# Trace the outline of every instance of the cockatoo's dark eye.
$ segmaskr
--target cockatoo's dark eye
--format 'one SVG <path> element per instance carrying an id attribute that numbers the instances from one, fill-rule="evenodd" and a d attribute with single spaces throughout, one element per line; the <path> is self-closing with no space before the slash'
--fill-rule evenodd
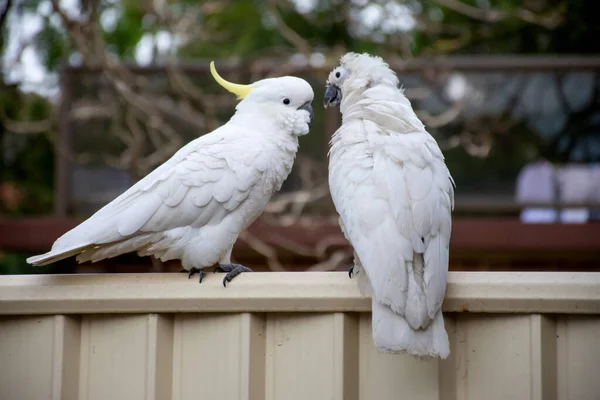
<path id="1" fill-rule="evenodd" d="M 288 105 L 290 104 L 290 100 L 287 98 L 286 98 L 283 100 L 283 104 Z"/>
<path id="2" fill-rule="evenodd" d="M 341 74 L 339 71 L 337 72 L 336 72 L 335 76 L 337 77 L 335 78 L 340 78 Z"/>

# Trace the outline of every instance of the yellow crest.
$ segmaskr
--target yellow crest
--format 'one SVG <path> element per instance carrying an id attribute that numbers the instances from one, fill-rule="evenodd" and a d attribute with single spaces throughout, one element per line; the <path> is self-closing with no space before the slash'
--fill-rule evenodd
<path id="1" fill-rule="evenodd" d="M 248 85 L 244 85 L 232 83 L 227 81 L 220 76 L 217 72 L 213 61 L 211 61 L 210 66 L 210 71 L 213 77 L 217 82 L 217 83 L 230 92 L 236 95 L 238 99 L 244 99 L 253 89 Z"/>

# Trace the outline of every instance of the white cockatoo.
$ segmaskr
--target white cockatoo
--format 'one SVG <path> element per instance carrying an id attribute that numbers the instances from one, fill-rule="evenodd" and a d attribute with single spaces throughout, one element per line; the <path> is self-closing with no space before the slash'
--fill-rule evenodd
<path id="1" fill-rule="evenodd" d="M 436 140 L 427 132 L 398 85 L 397 76 L 381 58 L 364 54 L 348 53 L 341 58 L 340 65 L 331 72 L 326 83 L 324 106 L 341 106 L 342 124 L 332 137 L 329 159 L 329 185 L 342 230 L 354 249 L 354 265 L 349 274 L 356 273 L 361 293 L 372 296 L 372 328 L 374 343 L 381 352 L 445 358 L 449 355 L 449 344 L 441 309 L 446 290 L 451 228 L 451 214 L 454 204 L 454 184 Z"/>
<path id="2" fill-rule="evenodd" d="M 241 100 L 236 107 L 236 112 L 227 123 L 214 131 L 190 142 L 168 160 L 85 221 L 58 239 L 48 253 L 28 258 L 28 262 L 34 265 L 45 265 L 75 255 L 78 262 L 95 261 L 135 251 L 141 255 L 152 255 L 163 261 L 179 258 L 190 277 L 198 271 L 201 283 L 205 274 L 203 268 L 218 264 L 216 271 L 228 272 L 223 281 L 224 285 L 240 273 L 251 270 L 241 265 L 231 263 L 232 248 L 238 237 L 263 211 L 272 195 L 278 190 L 291 171 L 298 148 L 298 137 L 307 134 L 313 117 L 312 101 L 314 97 L 312 87 L 303 79 L 289 76 L 261 80 L 249 85 L 234 84 L 220 77 L 211 62 L 211 73 L 218 83 Z"/>

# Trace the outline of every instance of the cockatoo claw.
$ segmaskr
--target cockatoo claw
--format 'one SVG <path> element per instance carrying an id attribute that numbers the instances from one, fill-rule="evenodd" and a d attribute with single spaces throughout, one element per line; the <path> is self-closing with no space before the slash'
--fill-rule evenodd
<path id="1" fill-rule="evenodd" d="M 223 272 L 227 273 L 223 280 L 223 286 L 227 288 L 227 282 L 229 282 L 238 275 L 243 272 L 254 272 L 250 269 L 240 264 L 220 264 L 216 267 L 214 272 Z"/>
<path id="2" fill-rule="evenodd" d="M 349 269 L 348 274 L 350 279 L 351 278 L 352 278 L 354 270 L 354 265 L 352 265 Z"/>
<path id="3" fill-rule="evenodd" d="M 213 273 L 221 272 L 220 273 L 226 272 L 220 267 L 222 266 L 218 265 L 214 268 Z"/>
<path id="4" fill-rule="evenodd" d="M 202 283 L 202 281 L 205 276 L 205 271 L 202 269 L 194 268 L 190 268 L 188 276 L 188 280 L 189 279 L 196 273 L 200 274 L 199 275 L 199 283 Z M 184 270 L 180 272 L 184 272 L 186 270 Z"/>

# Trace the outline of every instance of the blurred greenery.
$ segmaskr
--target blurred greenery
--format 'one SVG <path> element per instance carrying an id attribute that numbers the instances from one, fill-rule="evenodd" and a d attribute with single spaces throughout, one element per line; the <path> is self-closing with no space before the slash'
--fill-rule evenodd
<path id="1" fill-rule="evenodd" d="M 92 29 L 99 29 L 104 43 L 90 44 L 90 51 L 105 51 L 123 61 L 134 61 L 138 44 L 148 35 L 173 31 L 188 39 L 176 46 L 171 45 L 167 53 L 153 49 L 153 62 L 234 57 L 247 60 L 268 56 L 290 55 L 305 46 L 328 57 L 333 53 L 337 58 L 341 51 L 365 51 L 386 56 L 416 57 L 424 55 L 485 54 L 600 53 L 600 30 L 593 2 L 588 0 L 464 0 L 345 1 L 337 0 L 289 1 L 217 1 L 171 0 L 160 2 L 129 0 L 79 0 L 79 14 L 91 14 L 98 24 L 81 28 L 80 37 L 84 41 L 92 37 Z M 5 54 L 0 82 L 0 215 L 44 214 L 52 211 L 54 171 L 54 143 L 59 127 L 57 116 L 58 99 L 23 91 L 21 84 L 24 77 L 13 78 Z M 49 0 L 4 0 L 0 5 L 1 20 L 0 51 L 4 55 L 10 40 L 19 30 L 10 28 L 23 22 L 28 15 L 41 16 L 41 28 L 31 41 L 22 45 L 33 50 L 47 71 L 48 78 L 57 84 L 57 74 L 64 63 L 81 63 L 80 50 L 67 33 L 65 25 Z M 494 181 L 514 177 L 525 161 L 531 158 L 531 148 L 539 145 L 527 127 L 521 124 L 514 127 L 516 134 L 495 146 L 487 158 L 472 157 L 459 147 L 447 152 L 448 162 L 459 186 L 468 190 L 470 181 Z M 410 13 L 414 26 L 406 31 L 388 28 L 400 6 L 406 7 L 399 10 Z M 11 128 L 11 122 L 37 122 L 46 120 L 45 128 L 23 133 Z M 356 16 L 364 15 L 369 9 L 380 16 L 379 23 L 360 28 Z M 299 36 L 298 42 L 283 34 L 273 6 L 287 26 Z M 323 146 L 323 137 L 316 136 L 303 139 L 302 149 Z M 6 188 L 17 188 L 18 201 L 7 201 Z M 169 22 L 194 9 L 191 20 L 182 19 L 175 27 Z M 8 255 L 4 255 L 0 264 L 9 269 L 16 262 Z M 524 9 L 536 18 L 522 18 Z M 156 10 L 151 4 L 164 4 L 164 9 Z M 323 120 L 321 109 L 317 114 L 318 124 Z M 559 153 L 544 154 L 551 159 Z"/>
<path id="2" fill-rule="evenodd" d="M 72 273 L 73 269 L 72 266 L 65 266 L 66 263 L 57 263 L 42 267 L 33 266 L 26 263 L 23 261 L 32 254 L 8 253 L 0 252 L 0 275 L 25 274 L 59 274 Z"/>
<path id="3" fill-rule="evenodd" d="M 595 19 L 593 2 L 582 0 L 461 0 L 466 4 L 484 11 L 490 9 L 505 15 L 492 23 L 488 18 L 476 18 L 443 5 L 462 1 L 423 1 L 405 0 L 393 1 L 292 0 L 276 2 L 279 11 L 286 24 L 315 49 L 325 51 L 339 45 L 349 50 L 416 56 L 427 54 L 469 54 L 596 53 L 600 52 L 600 44 L 597 40 L 600 28 Z M 199 25 L 205 34 L 175 50 L 177 58 L 258 57 L 270 52 L 276 54 L 293 50 L 293 45 L 282 36 L 269 12 L 268 1 L 205 1 L 188 28 Z M 166 29 L 165 21 L 149 8 L 150 1 L 122 0 L 98 0 L 98 18 L 112 21 L 99 24 L 107 50 L 124 59 L 133 59 L 136 46 L 145 34 L 161 32 Z M 48 9 L 50 0 L 12 0 L 10 13 L 18 18 L 28 13 L 43 15 L 43 24 L 33 43 L 37 54 L 50 71 L 57 71 L 61 62 L 75 51 L 55 13 Z M 406 32 L 390 31 L 385 24 L 370 26 L 368 32 L 357 32 L 353 13 L 364 11 L 371 3 L 387 13 L 394 9 L 388 6 L 402 4 L 411 12 L 417 25 L 414 29 Z M 200 3 L 193 0 L 170 0 L 161 17 L 174 18 Z M 542 22 L 531 23 L 516 17 L 520 9 L 532 10 Z M 404 54 L 398 45 L 400 38 L 410 41 L 410 54 Z M 308 12 L 299 12 L 297 2 L 314 6 Z M 80 0 L 80 8 L 87 9 L 94 0 Z M 8 32 L 6 22 L 1 35 L 6 39 Z M 552 23 L 555 14 L 557 22 Z"/>

